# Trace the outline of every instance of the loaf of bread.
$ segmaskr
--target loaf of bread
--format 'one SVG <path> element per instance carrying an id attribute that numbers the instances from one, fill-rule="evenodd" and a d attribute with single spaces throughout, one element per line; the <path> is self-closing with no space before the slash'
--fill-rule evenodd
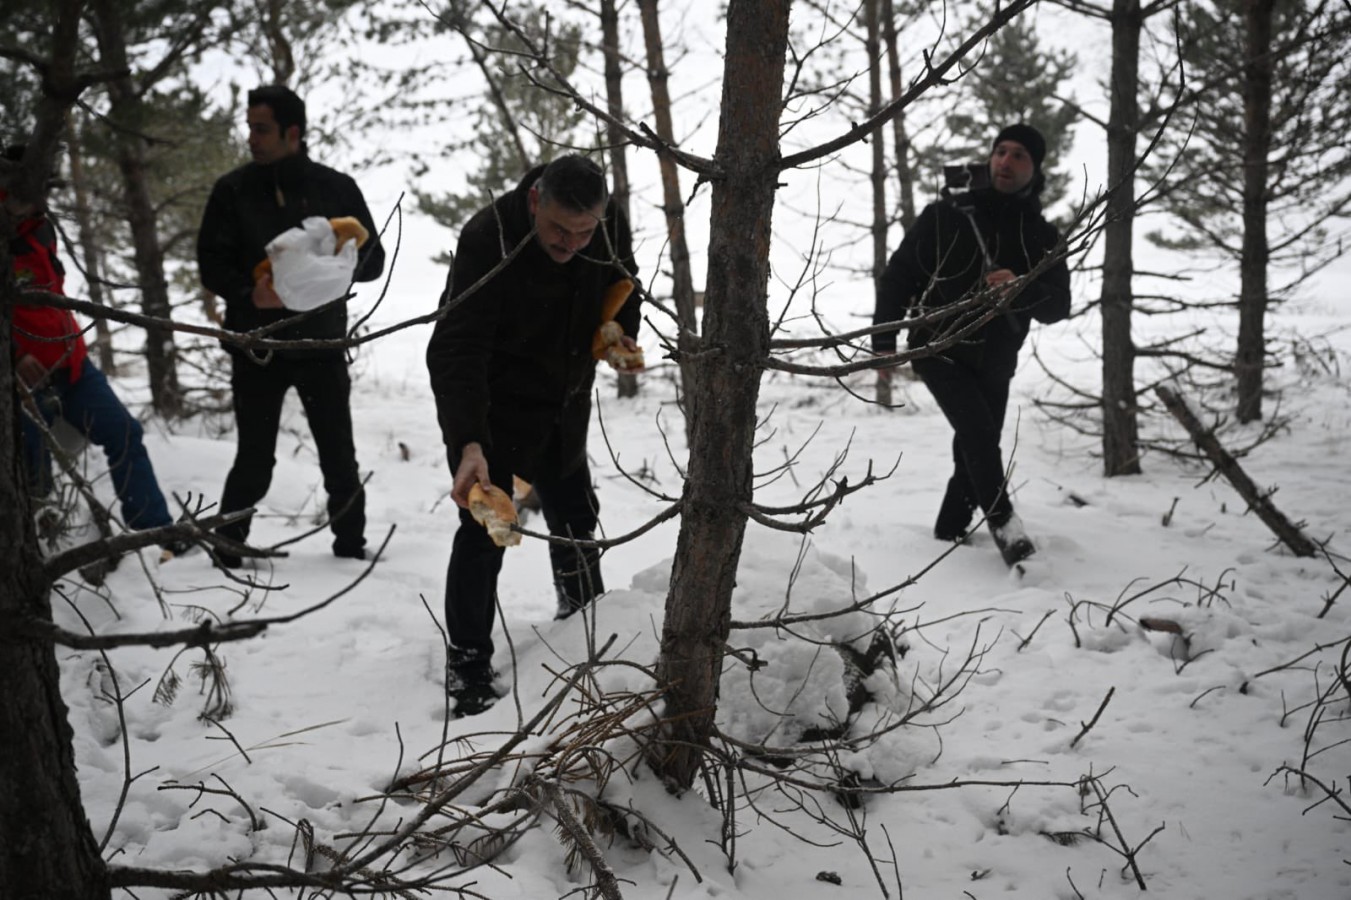
<path id="1" fill-rule="evenodd" d="M 336 240 L 335 252 L 340 251 L 347 240 L 355 240 L 357 248 L 361 248 L 369 238 L 369 232 L 356 217 L 345 216 L 329 218 L 329 222 L 335 234 Z"/>
<path id="2" fill-rule="evenodd" d="M 607 361 L 613 368 L 622 371 L 643 369 L 645 365 L 642 349 L 629 350 L 621 343 L 624 336 L 623 328 L 614 319 L 632 292 L 634 284 L 630 279 L 620 279 L 608 288 L 602 304 L 602 320 L 593 337 L 592 351 L 594 359 Z"/>
<path id="3" fill-rule="evenodd" d="M 502 489 L 490 484 L 486 486 L 476 482 L 470 489 L 468 496 L 469 510 L 474 520 L 485 528 L 491 540 L 499 547 L 517 546 L 520 542 L 521 534 L 511 529 L 517 521 L 517 513 L 511 497 Z"/>

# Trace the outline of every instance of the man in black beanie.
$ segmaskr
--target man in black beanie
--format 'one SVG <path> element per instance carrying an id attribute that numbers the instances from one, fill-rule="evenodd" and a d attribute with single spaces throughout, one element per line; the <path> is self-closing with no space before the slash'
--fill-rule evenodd
<path id="1" fill-rule="evenodd" d="M 1019 123 L 1007 126 L 999 132 L 992 145 L 992 154 L 996 153 L 1005 142 L 1010 141 L 1020 146 L 1023 152 L 1030 158 L 1034 168 L 1034 180 L 1036 184 L 1032 192 L 1039 194 L 1045 182 L 1041 171 L 1046 151 L 1045 140 L 1041 133 L 1031 126 Z M 1017 148 L 1006 148 L 1006 155 L 1016 155 Z"/>
<path id="2" fill-rule="evenodd" d="M 920 354 L 911 363 L 955 431 L 952 449 L 954 466 L 933 532 L 942 541 L 963 541 L 977 508 L 982 511 L 1005 562 L 1011 566 L 1036 551 L 1011 504 L 1000 444 L 1010 385 L 1020 349 L 1034 319 L 1047 324 L 1066 318 L 1070 310 L 1069 272 L 1061 258 L 1032 278 L 1025 277 L 1058 248 L 1059 232 L 1043 218 L 1040 201 L 1046 142 L 1034 127 L 1020 123 L 1004 127 L 995 138 L 988 163 L 991 186 L 974 189 L 957 200 L 949 198 L 926 207 L 891 258 L 879 282 L 873 324 L 900 322 L 907 314 L 924 315 L 984 292 L 1002 309 L 976 328 L 970 327 L 990 310 L 988 305 L 951 316 L 934 324 L 909 328 L 908 349 Z M 879 354 L 896 353 L 896 331 L 874 334 L 873 351 Z M 930 344 L 950 339 L 963 329 L 972 329 L 938 351 L 927 350 Z"/>

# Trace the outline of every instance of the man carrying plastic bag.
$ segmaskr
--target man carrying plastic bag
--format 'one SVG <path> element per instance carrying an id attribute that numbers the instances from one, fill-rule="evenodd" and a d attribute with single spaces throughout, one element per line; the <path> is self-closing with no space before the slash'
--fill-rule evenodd
<path id="1" fill-rule="evenodd" d="M 282 341 L 342 339 L 347 330 L 346 302 L 333 302 L 349 294 L 351 281 L 368 282 L 381 276 L 385 255 L 361 191 L 350 177 L 310 160 L 304 139 L 306 104 L 287 87 L 267 86 L 249 92 L 247 118 L 252 162 L 221 177 L 213 188 L 199 231 L 197 252 L 202 284 L 225 301 L 225 328 L 243 333 L 302 315 L 298 310 L 319 309 L 267 336 Z M 253 352 L 228 344 L 232 365 L 233 406 L 237 425 L 237 452 L 220 498 L 221 513 L 255 507 L 270 487 L 283 398 L 294 386 L 304 407 L 319 456 L 336 556 L 360 559 L 365 557 L 365 500 L 356 460 L 349 400 L 350 382 L 344 349 L 305 347 Z M 370 237 L 358 250 L 344 244 L 338 253 L 278 253 L 268 263 L 267 245 L 292 228 L 311 234 L 303 223 L 313 217 L 332 234 L 328 219 L 352 217 Z M 222 535 L 243 542 L 249 534 L 249 521 L 222 528 Z M 219 552 L 218 561 L 229 568 L 242 564 L 240 556 Z M 329 272 L 320 277 L 315 268 L 345 270 L 345 277 Z M 343 252 L 356 254 L 349 270 Z M 288 272 L 287 257 L 292 257 L 298 271 Z"/>

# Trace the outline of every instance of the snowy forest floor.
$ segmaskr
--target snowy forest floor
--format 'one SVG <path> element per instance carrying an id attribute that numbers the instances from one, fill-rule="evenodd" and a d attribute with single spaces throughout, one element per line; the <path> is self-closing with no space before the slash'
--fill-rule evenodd
<path id="1" fill-rule="evenodd" d="M 874 698 L 854 726 L 882 721 L 965 666 L 960 693 L 947 705 L 839 760 L 867 784 L 990 784 L 870 796 L 856 811 L 823 794 L 810 817 L 793 791 L 747 773 L 732 846 L 719 836 L 724 820 L 697 792 L 674 798 L 638 763 L 619 770 L 604 790 L 611 802 L 640 809 L 682 852 L 641 852 L 623 837 L 599 841 L 628 900 L 718 898 L 1122 898 L 1140 893 L 1126 849 L 1152 894 L 1173 898 L 1341 900 L 1351 896 L 1351 826 L 1345 808 L 1279 767 L 1292 766 L 1344 791 L 1351 773 L 1346 672 L 1351 595 L 1343 592 L 1351 547 L 1351 336 L 1340 316 L 1290 309 L 1280 324 L 1317 339 L 1325 354 L 1272 372 L 1284 427 L 1240 463 L 1331 556 L 1303 560 L 1286 553 L 1225 481 L 1206 478 L 1210 467 L 1149 452 L 1142 476 L 1104 479 L 1094 440 L 1050 422 L 1031 402 L 1052 392 L 1049 378 L 1024 355 L 1005 434 L 1019 511 L 1040 550 L 1023 578 L 1007 571 L 986 532 L 953 549 L 935 542 L 930 530 L 950 467 L 948 427 L 919 383 L 899 382 L 906 406 L 890 412 L 862 403 L 834 384 L 770 375 L 762 389 L 763 438 L 757 452 L 761 503 L 794 504 L 849 450 L 833 477 L 891 476 L 848 500 L 808 539 L 749 525 L 732 615 L 737 620 L 832 608 L 923 576 L 876 603 L 906 625 L 897 677 L 868 682 Z M 231 715 L 205 722 L 199 651 L 112 650 L 115 683 L 98 653 L 61 653 L 85 803 L 98 838 L 121 809 L 105 854 L 116 864 L 191 870 L 240 861 L 294 863 L 295 822 L 308 821 L 318 842 L 339 848 L 378 816 L 381 829 L 414 814 L 416 803 L 379 804 L 381 787 L 444 756 L 491 748 L 542 705 L 557 673 L 584 656 L 590 630 L 598 643 L 617 635 L 610 657 L 650 665 L 656 654 L 678 521 L 663 524 L 604 557 L 609 592 L 588 616 L 556 623 L 545 549 L 531 540 L 508 552 L 499 591 L 511 648 L 499 633 L 497 665 L 513 694 L 483 716 L 446 723 L 440 605 L 455 511 L 417 332 L 401 334 L 357 360 L 353 400 L 359 459 L 370 479 L 368 539 L 385 550 L 366 578 L 326 608 L 250 641 L 217 648 L 228 678 Z M 290 556 L 247 570 L 257 587 L 226 582 L 200 549 L 163 565 L 126 559 L 101 590 L 66 582 L 60 589 L 98 632 L 176 628 L 198 620 L 287 615 L 328 599 L 364 573 L 365 564 L 332 558 L 324 531 L 289 548 Z M 866 628 L 857 612 L 832 625 L 734 632 L 723 686 L 719 727 L 743 741 L 780 746 L 841 712 L 841 660 L 811 640 L 848 639 Z M 615 461 L 656 491 L 678 497 L 684 440 L 673 380 L 660 366 L 646 375 L 638 399 L 615 400 L 612 378 L 601 376 L 590 451 L 607 535 L 629 533 L 664 507 L 618 471 Z M 492 861 L 449 881 L 491 899 L 567 897 L 589 881 L 546 821 Z M 253 530 L 261 546 L 314 528 L 324 504 L 312 442 L 295 398 L 289 399 L 273 486 Z M 216 498 L 234 451 L 221 422 L 198 420 L 172 432 L 151 426 L 148 445 L 165 491 Z M 1082 343 L 1089 325 L 1074 323 L 1042 331 L 1039 353 L 1058 374 L 1094 384 L 1096 361 Z M 607 691 L 645 690 L 642 670 L 615 666 L 599 678 Z M 1149 435 L 1184 444 L 1182 430 L 1157 409 L 1147 417 Z M 512 778 L 507 772 L 459 803 L 470 813 Z M 118 691 L 135 781 L 119 808 L 125 769 Z M 153 699 L 170 668 L 183 681 L 172 703 Z M 1143 630 L 1143 615 L 1177 623 L 1182 634 Z M 1110 822 L 1082 776 L 1110 791 Z M 58 597 L 57 620 L 75 631 L 85 626 Z M 1261 428 L 1225 430 L 1237 445 Z M 237 796 L 179 789 L 199 783 Z M 416 866 L 454 865 L 446 853 Z M 849 383 L 870 396 L 870 374 Z M 138 378 L 117 385 L 134 396 Z"/>

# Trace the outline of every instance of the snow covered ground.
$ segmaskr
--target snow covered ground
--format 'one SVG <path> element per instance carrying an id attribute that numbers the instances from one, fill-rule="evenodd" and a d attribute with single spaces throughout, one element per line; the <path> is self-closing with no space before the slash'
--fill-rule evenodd
<path id="1" fill-rule="evenodd" d="M 847 500 L 809 539 L 749 526 L 733 619 L 835 608 L 924 575 L 876 604 L 901 611 L 908 647 L 894 681 L 879 677 L 856 729 L 884 718 L 967 666 L 952 703 L 840 760 L 868 783 L 978 786 L 871 796 L 853 815 L 867 845 L 791 809 L 790 794 L 761 793 L 736 816 L 735 868 L 718 842 L 723 819 L 696 794 L 671 798 L 641 764 L 614 773 L 604 797 L 641 810 L 684 854 L 637 851 L 622 837 L 601 845 L 626 898 L 1122 898 L 1141 890 L 1117 849 L 1142 847 L 1133 858 L 1152 895 L 1179 898 L 1342 900 L 1351 896 L 1351 823 L 1321 789 L 1277 770 L 1288 764 L 1345 790 L 1351 768 L 1344 658 L 1351 624 L 1344 582 L 1328 559 L 1299 559 L 1282 550 L 1228 484 L 1158 453 L 1145 457 L 1143 476 L 1104 480 L 1093 441 L 1048 421 L 1030 402 L 1050 390 L 1040 367 L 1026 363 L 1017 380 L 1005 447 L 1014 447 L 1016 503 L 1040 550 L 1024 578 L 1008 572 L 985 533 L 948 553 L 929 533 L 949 466 L 949 431 L 920 384 L 905 382 L 906 407 L 888 412 L 859 402 L 833 384 L 776 375 L 764 380 L 759 470 L 793 465 L 762 485 L 757 499 L 774 506 L 795 502 L 849 449 L 835 477 L 893 470 L 889 479 Z M 196 870 L 238 861 L 298 864 L 295 824 L 308 821 L 318 844 L 339 848 L 365 828 L 388 829 L 418 812 L 409 801 L 381 805 L 379 792 L 398 775 L 494 746 L 540 708 L 558 673 L 614 634 L 610 657 L 645 665 L 655 660 L 677 523 L 666 523 L 604 557 L 609 592 L 590 616 L 556 624 L 544 548 L 534 541 L 508 552 L 500 593 L 512 649 L 499 636 L 497 666 L 515 693 L 483 716 L 446 723 L 439 607 L 454 516 L 446 464 L 421 363 L 427 329 L 405 331 L 361 353 L 353 402 L 361 466 L 371 472 L 368 537 L 385 551 L 364 580 L 320 611 L 218 651 L 229 679 L 231 715 L 204 722 L 198 651 L 112 650 L 115 682 L 97 653 L 60 653 L 86 807 L 100 839 L 118 808 L 126 770 L 135 775 L 105 851 L 115 864 Z M 1281 313 L 1277 327 L 1329 337 L 1327 365 L 1277 370 L 1288 426 L 1241 462 L 1279 507 L 1337 555 L 1351 545 L 1351 397 L 1345 374 L 1351 343 L 1344 317 L 1310 303 Z M 198 620 L 288 615 L 330 598 L 364 573 L 365 564 L 332 558 L 324 531 L 253 571 L 254 588 L 225 581 L 199 550 L 166 564 L 126 560 L 101 591 L 66 583 L 62 590 L 99 632 L 179 628 Z M 843 706 L 840 656 L 776 630 L 734 631 L 718 721 L 735 738 L 778 746 Z M 608 374 L 598 385 L 604 435 L 620 463 L 660 493 L 679 495 L 683 431 L 669 372 L 656 365 L 637 400 L 617 400 Z M 494 900 L 575 896 L 590 874 L 565 865 L 566 850 L 547 819 L 493 861 L 451 882 Z M 318 470 L 300 406 L 289 404 L 274 483 L 253 533 L 262 545 L 312 529 L 323 506 Z M 233 453 L 232 437 L 200 421 L 175 434 L 152 429 L 150 450 L 165 489 L 216 498 Z M 629 533 L 664 506 L 619 473 L 598 425 L 590 445 L 607 534 Z M 1092 384 L 1091 321 L 1041 329 L 1038 346 L 1057 372 Z M 850 637 L 871 624 L 863 612 L 804 630 L 808 638 Z M 598 678 L 610 692 L 649 688 L 640 668 L 609 667 Z M 456 801 L 471 814 L 512 777 L 510 769 Z M 530 747 L 546 747 L 570 721 L 568 704 Z M 153 699 L 170 668 L 182 681 L 172 704 Z M 1110 795 L 1106 822 L 1090 785 L 1071 786 L 1090 773 Z M 1144 615 L 1178 623 L 1182 635 L 1141 629 Z M 819 813 L 843 825 L 850 813 L 827 794 Z M 56 616 L 69 629 L 85 627 L 59 598 Z M 120 692 L 131 761 L 125 762 L 116 692 Z M 1098 829 L 1107 844 L 1062 835 Z M 1151 436 L 1181 430 L 1154 416 Z"/>

